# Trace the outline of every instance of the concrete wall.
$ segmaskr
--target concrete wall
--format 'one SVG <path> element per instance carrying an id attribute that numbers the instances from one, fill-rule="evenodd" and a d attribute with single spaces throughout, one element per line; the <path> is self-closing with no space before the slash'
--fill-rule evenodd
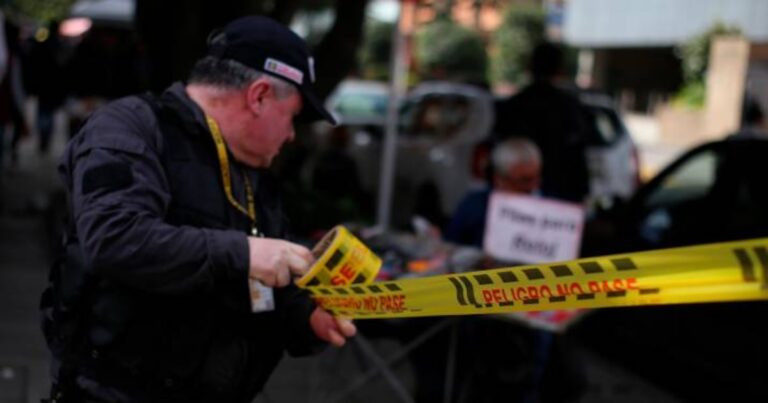
<path id="1" fill-rule="evenodd" d="M 745 39 L 738 37 L 722 37 L 714 40 L 711 48 L 707 78 L 707 94 L 704 108 L 700 110 L 690 110 L 666 104 L 655 113 L 659 121 L 661 136 L 664 142 L 685 145 L 721 138 L 738 130 L 740 126 L 742 105 L 749 61 L 750 45 Z"/>

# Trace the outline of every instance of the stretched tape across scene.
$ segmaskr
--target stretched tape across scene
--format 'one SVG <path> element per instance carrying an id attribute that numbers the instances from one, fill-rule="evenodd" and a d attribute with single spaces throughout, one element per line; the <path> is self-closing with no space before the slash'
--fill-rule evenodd
<path id="1" fill-rule="evenodd" d="M 768 299 L 768 238 L 574 260 L 565 262 L 523 266 L 375 283 L 371 281 L 381 261 L 341 226 L 332 239 L 337 243 L 330 242 L 316 265 L 326 267 L 322 280 L 309 274 L 301 279 L 301 286 L 306 285 L 317 303 L 334 314 L 354 318 L 380 318 L 482 314 L 527 311 L 571 309 Z M 330 268 L 328 256 L 345 241 L 355 246 L 343 248 L 347 253 L 336 262 L 338 267 Z M 340 268 L 346 265 L 348 273 L 364 273 L 365 282 L 354 276 L 336 277 L 335 283 L 331 283 L 333 276 L 326 273 L 341 273 Z M 346 284 L 332 287 L 328 284 Z M 352 249 L 357 259 L 352 258 Z"/>

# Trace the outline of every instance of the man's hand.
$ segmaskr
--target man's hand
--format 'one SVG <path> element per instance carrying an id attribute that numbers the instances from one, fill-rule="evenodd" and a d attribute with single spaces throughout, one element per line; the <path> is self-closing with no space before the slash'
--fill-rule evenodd
<path id="1" fill-rule="evenodd" d="M 300 245 L 278 239 L 248 237 L 250 261 L 249 266 L 249 277 L 258 280 L 266 286 L 271 287 L 283 287 L 290 283 L 292 275 L 301 276 L 307 272 L 314 259 L 310 250 Z"/>
<path id="2" fill-rule="evenodd" d="M 315 334 L 321 339 L 335 346 L 340 347 L 345 344 L 346 338 L 353 337 L 356 333 L 356 328 L 350 319 L 336 318 L 318 306 L 310 316 L 310 324 Z"/>

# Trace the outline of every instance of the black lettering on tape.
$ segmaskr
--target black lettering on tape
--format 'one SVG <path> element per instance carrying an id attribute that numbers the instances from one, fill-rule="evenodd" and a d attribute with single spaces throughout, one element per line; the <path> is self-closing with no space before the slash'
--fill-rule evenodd
<path id="1" fill-rule="evenodd" d="M 368 286 L 369 290 L 373 292 L 374 293 L 381 293 L 382 291 L 382 290 L 379 286 L 375 285 L 372 285 Z"/>
<path id="2" fill-rule="evenodd" d="M 622 297 L 626 296 L 626 290 L 619 290 L 617 291 L 608 291 L 607 293 L 607 297 L 611 298 L 616 297 Z"/>
<path id="3" fill-rule="evenodd" d="M 307 286 L 311 287 L 314 286 L 318 286 L 321 284 L 319 279 L 317 277 L 313 277 L 307 284 Z"/>
<path id="4" fill-rule="evenodd" d="M 365 294 L 365 290 L 361 287 L 356 286 L 352 287 L 351 288 L 351 289 L 354 293 L 359 294 Z"/>
<path id="5" fill-rule="evenodd" d="M 763 271 L 763 282 L 762 289 L 768 289 L 768 250 L 764 247 L 755 247 L 754 250 L 762 267 Z"/>
<path id="6" fill-rule="evenodd" d="M 335 288 L 336 292 L 341 295 L 348 295 L 349 293 L 346 289 L 342 288 Z"/>
<path id="7" fill-rule="evenodd" d="M 553 303 L 560 302 L 565 302 L 566 300 L 566 296 L 554 296 L 549 298 L 549 301 Z"/>
<path id="8" fill-rule="evenodd" d="M 475 280 L 477 281 L 479 285 L 485 285 L 492 284 L 493 282 L 489 275 L 485 274 L 479 274 L 474 276 Z"/>
<path id="9" fill-rule="evenodd" d="M 611 261 L 615 267 L 617 271 L 635 270 L 638 268 L 634 263 L 631 258 L 618 258 L 616 259 L 611 259 Z"/>
<path id="10" fill-rule="evenodd" d="M 498 304 L 501 306 L 513 306 L 514 304 L 514 302 L 512 301 L 503 301 Z"/>
<path id="11" fill-rule="evenodd" d="M 537 298 L 533 299 L 527 299 L 523 300 L 524 305 L 530 305 L 537 304 L 539 303 L 539 299 Z"/>
<path id="12" fill-rule="evenodd" d="M 318 291 L 326 295 L 330 295 L 333 293 L 330 290 L 326 289 L 322 288 L 324 289 L 321 289 Z"/>
<path id="13" fill-rule="evenodd" d="M 595 261 L 593 262 L 589 261 L 591 262 L 583 262 L 579 264 L 583 270 L 585 274 L 594 274 L 603 273 L 604 270 L 602 268 L 599 263 Z"/>
<path id="14" fill-rule="evenodd" d="M 385 284 L 385 286 L 388 290 L 393 291 L 402 291 L 400 287 L 398 285 L 391 283 L 387 283 L 389 284 Z"/>
<path id="15" fill-rule="evenodd" d="M 743 248 L 738 248 L 733 250 L 733 252 L 737 259 L 741 268 L 744 282 L 753 282 L 757 281 L 755 274 L 753 263 L 748 254 Z"/>
<path id="16" fill-rule="evenodd" d="M 504 283 L 517 282 L 518 280 L 514 273 L 510 271 L 505 271 L 503 272 L 499 272 L 498 275 L 499 277 Z"/>
<path id="17" fill-rule="evenodd" d="M 459 277 L 459 279 L 463 284 L 466 290 L 467 298 L 470 303 L 476 307 L 480 308 L 481 306 L 477 301 L 475 297 L 474 291 L 474 287 L 468 278 L 461 276 L 463 277 Z"/>
<path id="18" fill-rule="evenodd" d="M 358 275 L 353 282 L 353 284 L 363 284 L 367 282 L 367 279 L 363 273 L 362 272 L 358 274 Z"/>
<path id="19" fill-rule="evenodd" d="M 456 289 L 456 298 L 459 304 L 462 305 L 467 305 L 467 303 L 464 297 L 464 292 L 463 288 L 461 284 L 456 278 L 450 277 L 448 279 L 453 285 Z"/>
<path id="20" fill-rule="evenodd" d="M 660 289 L 658 288 L 653 288 L 651 289 L 640 289 L 639 292 L 640 295 L 645 295 L 656 294 L 660 293 Z"/>
<path id="21" fill-rule="evenodd" d="M 340 261 L 343 257 L 343 253 L 338 249 L 337 249 L 328 260 L 325 265 L 326 267 L 329 271 L 333 269 Z"/>
<path id="22" fill-rule="evenodd" d="M 591 300 L 595 298 L 595 294 L 591 293 L 587 294 L 578 294 L 577 296 L 577 300 Z"/>
<path id="23" fill-rule="evenodd" d="M 551 268 L 556 277 L 562 277 L 569 276 L 573 275 L 573 274 L 570 268 L 566 265 L 554 265 L 556 266 L 551 266 Z"/>
<path id="24" fill-rule="evenodd" d="M 523 269 L 523 271 L 528 278 L 530 280 L 534 280 L 543 279 L 544 277 L 541 271 L 537 268 L 530 268 L 526 269 Z"/>

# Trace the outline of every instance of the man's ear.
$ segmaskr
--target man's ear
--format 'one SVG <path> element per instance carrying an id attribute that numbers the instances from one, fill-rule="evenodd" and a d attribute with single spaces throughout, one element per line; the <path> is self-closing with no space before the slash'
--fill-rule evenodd
<path id="1" fill-rule="evenodd" d="M 246 107 L 255 114 L 260 115 L 263 109 L 265 100 L 272 95 L 273 90 L 272 85 L 268 80 L 259 79 L 250 83 L 247 88 L 245 93 L 246 99 Z"/>

